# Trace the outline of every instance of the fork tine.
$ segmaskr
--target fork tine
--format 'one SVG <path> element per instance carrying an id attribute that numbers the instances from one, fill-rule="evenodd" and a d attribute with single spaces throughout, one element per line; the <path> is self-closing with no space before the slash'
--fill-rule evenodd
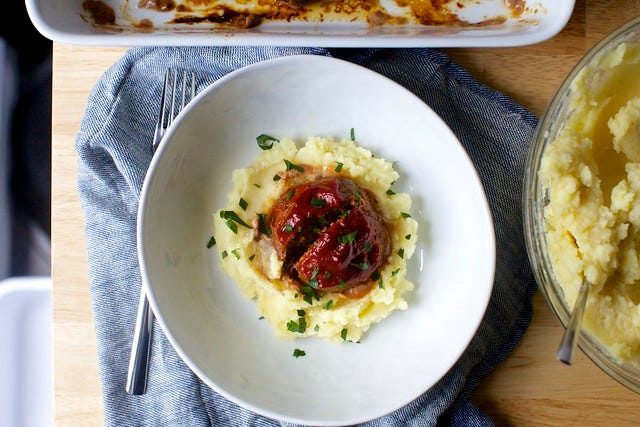
<path id="1" fill-rule="evenodd" d="M 187 74 L 185 70 L 183 73 L 181 93 L 181 100 L 180 111 L 184 108 L 185 104 L 186 96 Z"/>
<path id="2" fill-rule="evenodd" d="M 166 111 L 167 105 L 167 101 L 169 85 L 170 73 L 170 69 L 166 69 L 165 76 L 162 97 L 161 102 L 160 113 L 161 115 L 160 126 L 163 130 L 166 127 L 165 122 Z"/>
<path id="3" fill-rule="evenodd" d="M 178 82 L 178 71 L 167 68 L 165 74 L 164 83 L 159 114 L 154 135 L 153 146 L 154 151 L 157 149 L 164 134 L 175 118 L 180 112 L 195 96 L 195 72 L 191 72 L 191 79 L 190 83 L 187 72 L 183 71 L 180 85 Z M 190 84 L 190 90 L 188 93 L 188 84 Z"/>
<path id="4" fill-rule="evenodd" d="M 178 73 L 174 69 L 173 76 L 172 94 L 171 97 L 171 105 L 170 114 L 167 123 L 167 127 L 170 126 L 175 116 L 175 105 L 177 101 L 176 93 Z"/>
<path id="5" fill-rule="evenodd" d="M 168 89 L 170 73 L 170 69 L 166 69 L 165 73 L 162 93 L 161 98 L 161 102 L 154 132 L 152 148 L 155 151 L 163 135 L 165 127 L 165 118 L 166 114 Z"/>
<path id="6" fill-rule="evenodd" d="M 192 72 L 191 75 L 191 96 L 190 100 L 194 100 L 193 99 L 195 96 L 195 72 Z"/>

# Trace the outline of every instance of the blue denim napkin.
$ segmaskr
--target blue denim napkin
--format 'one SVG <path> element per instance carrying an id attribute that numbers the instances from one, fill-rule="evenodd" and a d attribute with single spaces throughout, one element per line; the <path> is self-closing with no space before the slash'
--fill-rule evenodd
<path id="1" fill-rule="evenodd" d="M 199 77 L 198 90 L 235 69 L 259 61 L 284 55 L 311 54 L 334 56 L 365 66 L 400 83 L 425 101 L 447 122 L 461 141 L 479 172 L 493 215 L 497 244 L 495 285 L 487 311 L 474 339 L 456 365 L 433 387 L 413 402 L 391 414 L 366 424 L 372 426 L 443 425 L 492 425 L 491 421 L 470 400 L 470 395 L 480 380 L 497 366 L 519 342 L 531 320 L 533 295 L 536 287 L 527 258 L 521 224 L 521 192 L 525 155 L 537 120 L 535 116 L 502 94 L 481 84 L 440 51 L 428 49 L 339 49 L 219 47 L 163 48 L 133 48 L 104 73 L 91 92 L 77 139 L 79 192 L 85 215 L 91 292 L 98 344 L 99 364 L 104 394 L 105 424 L 109 426 L 137 425 L 190 426 L 215 425 L 285 425 L 252 413 L 232 403 L 209 388 L 194 375 L 177 355 L 156 324 L 154 335 L 148 389 L 145 395 L 131 396 L 125 393 L 126 374 L 141 281 L 136 252 L 136 213 L 142 182 L 152 155 L 151 146 L 153 127 L 158 109 L 165 67 L 170 66 L 194 70 Z"/>

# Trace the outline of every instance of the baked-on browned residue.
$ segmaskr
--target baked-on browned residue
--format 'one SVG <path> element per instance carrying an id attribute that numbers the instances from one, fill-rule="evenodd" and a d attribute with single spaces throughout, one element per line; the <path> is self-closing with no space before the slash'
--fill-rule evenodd
<path id="1" fill-rule="evenodd" d="M 254 27 L 260 24 L 262 18 L 260 15 L 240 12 L 228 7 L 218 6 L 205 16 L 185 16 L 176 18 L 171 22 L 178 23 L 192 23 L 207 22 L 217 24 L 227 24 L 235 28 L 245 29 Z"/>
<path id="2" fill-rule="evenodd" d="M 381 0 L 120 0 L 125 2 L 125 8 L 131 3 L 138 9 L 169 13 L 165 21 L 167 25 L 194 24 L 210 24 L 214 27 L 247 29 L 268 21 L 283 22 L 357 22 L 366 23 L 372 27 L 400 25 L 449 26 L 489 26 L 504 23 L 509 17 L 514 18 L 520 17 L 526 10 L 526 0 L 504 0 L 504 16 L 500 15 L 486 18 L 481 22 L 470 23 L 461 19 L 457 13 L 470 3 L 480 3 L 484 0 L 458 0 L 454 2 L 447 0 L 390 0 L 405 11 L 398 14 L 394 14 L 381 5 Z M 99 0 L 84 0 L 83 6 L 96 24 L 107 26 L 115 22 L 115 15 L 111 7 Z M 148 29 L 153 25 L 149 20 L 133 23 L 134 27 Z"/>
<path id="3" fill-rule="evenodd" d="M 177 16 L 170 22 L 177 23 L 192 23 L 209 22 L 219 24 L 229 24 L 234 27 L 249 28 L 267 20 L 272 21 L 301 21 L 312 22 L 335 21 L 349 22 L 354 21 L 368 22 L 372 26 L 378 26 L 388 24 L 407 24 L 407 17 L 392 16 L 382 7 L 379 0 L 238 0 L 233 7 L 227 2 L 222 6 L 219 0 L 182 0 L 181 4 L 185 6 L 183 16 Z M 409 8 L 417 24 L 427 25 L 463 24 L 456 15 L 446 8 L 444 0 L 395 0 L 398 4 Z"/>
<path id="4" fill-rule="evenodd" d="M 505 0 L 505 4 L 510 11 L 511 11 L 511 15 L 514 17 L 518 17 L 522 15 L 526 8 L 526 4 L 525 0 Z"/>
<path id="5" fill-rule="evenodd" d="M 98 25 L 114 25 L 116 18 L 113 8 L 98 0 L 84 0 L 82 6 L 85 11 L 91 16 L 94 22 Z"/>

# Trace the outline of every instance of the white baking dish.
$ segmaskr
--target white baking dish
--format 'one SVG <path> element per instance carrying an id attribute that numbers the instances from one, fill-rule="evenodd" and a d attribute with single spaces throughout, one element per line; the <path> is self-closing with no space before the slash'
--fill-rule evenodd
<path id="1" fill-rule="evenodd" d="M 250 29 L 213 29 L 212 24 L 186 25 L 167 24 L 173 13 L 152 13 L 136 10 L 135 1 L 115 0 L 102 0 L 112 6 L 116 15 L 115 25 L 110 29 L 95 25 L 83 9 L 82 0 L 26 0 L 27 10 L 34 25 L 44 36 L 54 41 L 71 44 L 121 46 L 164 45 L 184 46 L 207 45 L 261 45 L 339 47 L 490 47 L 526 45 L 537 43 L 552 37 L 562 30 L 573 12 L 575 0 L 523 0 L 527 10 L 517 18 L 507 16 L 503 23 L 474 26 L 458 26 L 444 25 L 436 26 L 402 25 L 370 27 L 364 22 L 267 22 Z M 460 0 L 451 4 L 464 4 L 465 8 L 459 12 L 469 23 L 488 19 L 506 11 L 505 1 L 514 4 L 513 0 L 490 0 L 470 1 Z M 152 30 L 137 28 L 131 24 L 131 19 L 141 19 L 150 18 L 154 25 Z"/>

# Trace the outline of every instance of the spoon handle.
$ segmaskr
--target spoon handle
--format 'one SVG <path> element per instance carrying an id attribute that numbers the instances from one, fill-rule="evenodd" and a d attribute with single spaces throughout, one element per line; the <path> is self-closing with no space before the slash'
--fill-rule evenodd
<path id="1" fill-rule="evenodd" d="M 580 330 L 581 323 L 590 287 L 589 283 L 585 280 L 583 281 L 578 295 L 574 304 L 570 319 L 559 346 L 556 356 L 557 359 L 568 365 L 572 363 L 573 354 L 575 350 Z"/>

